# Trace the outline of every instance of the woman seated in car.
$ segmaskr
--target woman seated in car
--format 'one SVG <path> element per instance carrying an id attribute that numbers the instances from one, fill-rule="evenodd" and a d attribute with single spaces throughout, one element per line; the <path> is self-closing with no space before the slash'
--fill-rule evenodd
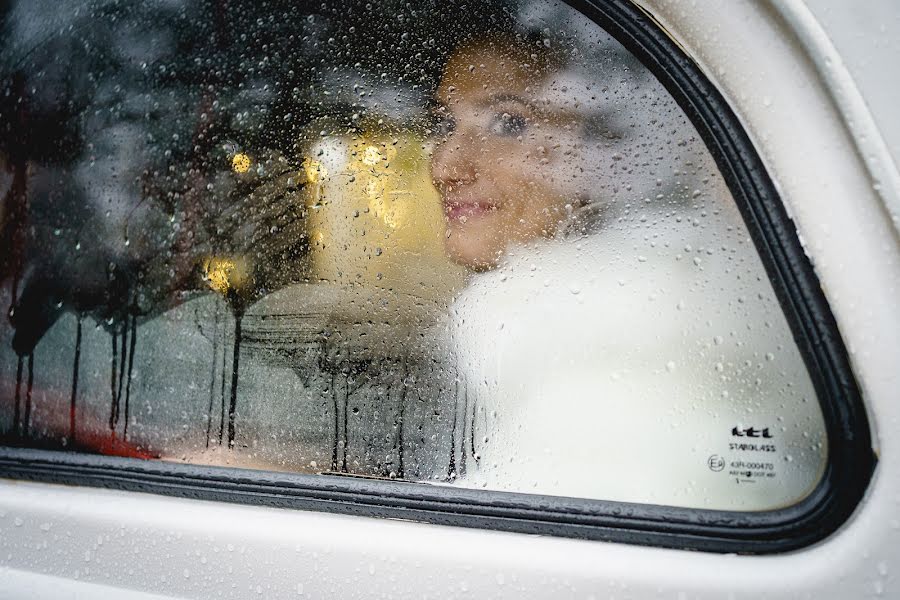
<path id="1" fill-rule="evenodd" d="M 486 37 L 458 48 L 449 60 L 437 92 L 438 112 L 447 127 L 433 155 L 432 175 L 441 195 L 447 223 L 445 246 L 448 256 L 472 272 L 470 283 L 453 305 L 448 341 L 465 387 L 467 422 L 458 476 L 461 485 L 613 500 L 737 509 L 790 502 L 815 482 L 819 458 L 798 435 L 785 433 L 784 445 L 794 447 L 805 466 L 784 465 L 793 474 L 740 495 L 732 491 L 733 480 L 709 469 L 708 457 L 725 453 L 735 423 L 775 424 L 775 414 L 791 381 L 805 382 L 791 393 L 812 397 L 812 391 L 751 241 L 714 162 L 683 113 L 652 75 L 611 38 L 596 30 L 578 42 L 515 34 Z M 777 368 L 763 357 L 778 354 Z"/>

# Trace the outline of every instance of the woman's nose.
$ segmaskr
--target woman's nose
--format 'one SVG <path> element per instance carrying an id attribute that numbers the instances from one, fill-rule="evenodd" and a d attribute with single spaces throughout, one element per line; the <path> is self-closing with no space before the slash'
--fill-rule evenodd
<path id="1" fill-rule="evenodd" d="M 477 151 L 472 144 L 462 143 L 466 140 L 459 133 L 455 132 L 448 135 L 436 148 L 432 160 L 432 177 L 436 185 L 440 188 L 444 188 L 448 186 L 458 186 L 475 180 L 477 176 L 476 166 L 473 158 Z"/>

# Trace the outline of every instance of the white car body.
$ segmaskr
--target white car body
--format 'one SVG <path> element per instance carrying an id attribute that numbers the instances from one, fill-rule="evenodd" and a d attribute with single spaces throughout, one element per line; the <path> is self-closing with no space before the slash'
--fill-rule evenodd
<path id="1" fill-rule="evenodd" d="M 900 57 L 900 4 L 890 0 L 856 3 L 843 0 L 732 0 L 640 0 L 640 4 L 690 56 L 725 97 L 751 137 L 795 223 L 843 336 L 866 406 L 878 463 L 867 493 L 853 515 L 837 532 L 809 547 L 788 553 L 762 556 L 708 553 L 464 528 L 392 520 L 167 497 L 141 493 L 6 480 L 0 481 L 0 598 L 234 598 L 257 597 L 366 598 L 735 598 L 812 598 L 828 600 L 900 596 L 900 310 L 900 177 L 900 119 L 897 115 L 900 86 L 896 62 Z"/>

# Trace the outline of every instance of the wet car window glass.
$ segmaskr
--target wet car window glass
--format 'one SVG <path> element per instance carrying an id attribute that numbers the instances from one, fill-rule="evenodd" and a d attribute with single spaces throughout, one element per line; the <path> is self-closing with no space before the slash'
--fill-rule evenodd
<path id="1" fill-rule="evenodd" d="M 130 4 L 98 2 L 12 2 L 3 4 L 0 70 L 1 299 L 10 314 L 0 327 L 0 433 L 3 444 L 194 463 L 323 474 L 345 473 L 444 485 L 687 507 L 757 511 L 793 505 L 813 490 L 827 465 L 825 428 L 813 385 L 745 225 L 715 163 L 685 115 L 651 74 L 603 30 L 565 4 L 532 0 L 497 2 L 196 3 L 175 1 Z"/>

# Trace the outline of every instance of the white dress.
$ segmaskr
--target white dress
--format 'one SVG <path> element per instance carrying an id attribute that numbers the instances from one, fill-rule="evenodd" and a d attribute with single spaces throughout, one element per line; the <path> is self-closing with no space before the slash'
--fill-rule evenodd
<path id="1" fill-rule="evenodd" d="M 458 483 L 470 487 L 619 501 L 732 510 L 765 510 L 792 504 L 810 492 L 823 473 L 826 449 L 824 426 L 813 387 L 752 243 L 734 217 L 696 210 L 632 212 L 597 234 L 577 240 L 555 240 L 513 250 L 499 269 L 477 276 L 453 305 L 449 339 L 468 398 L 467 461 Z"/>

